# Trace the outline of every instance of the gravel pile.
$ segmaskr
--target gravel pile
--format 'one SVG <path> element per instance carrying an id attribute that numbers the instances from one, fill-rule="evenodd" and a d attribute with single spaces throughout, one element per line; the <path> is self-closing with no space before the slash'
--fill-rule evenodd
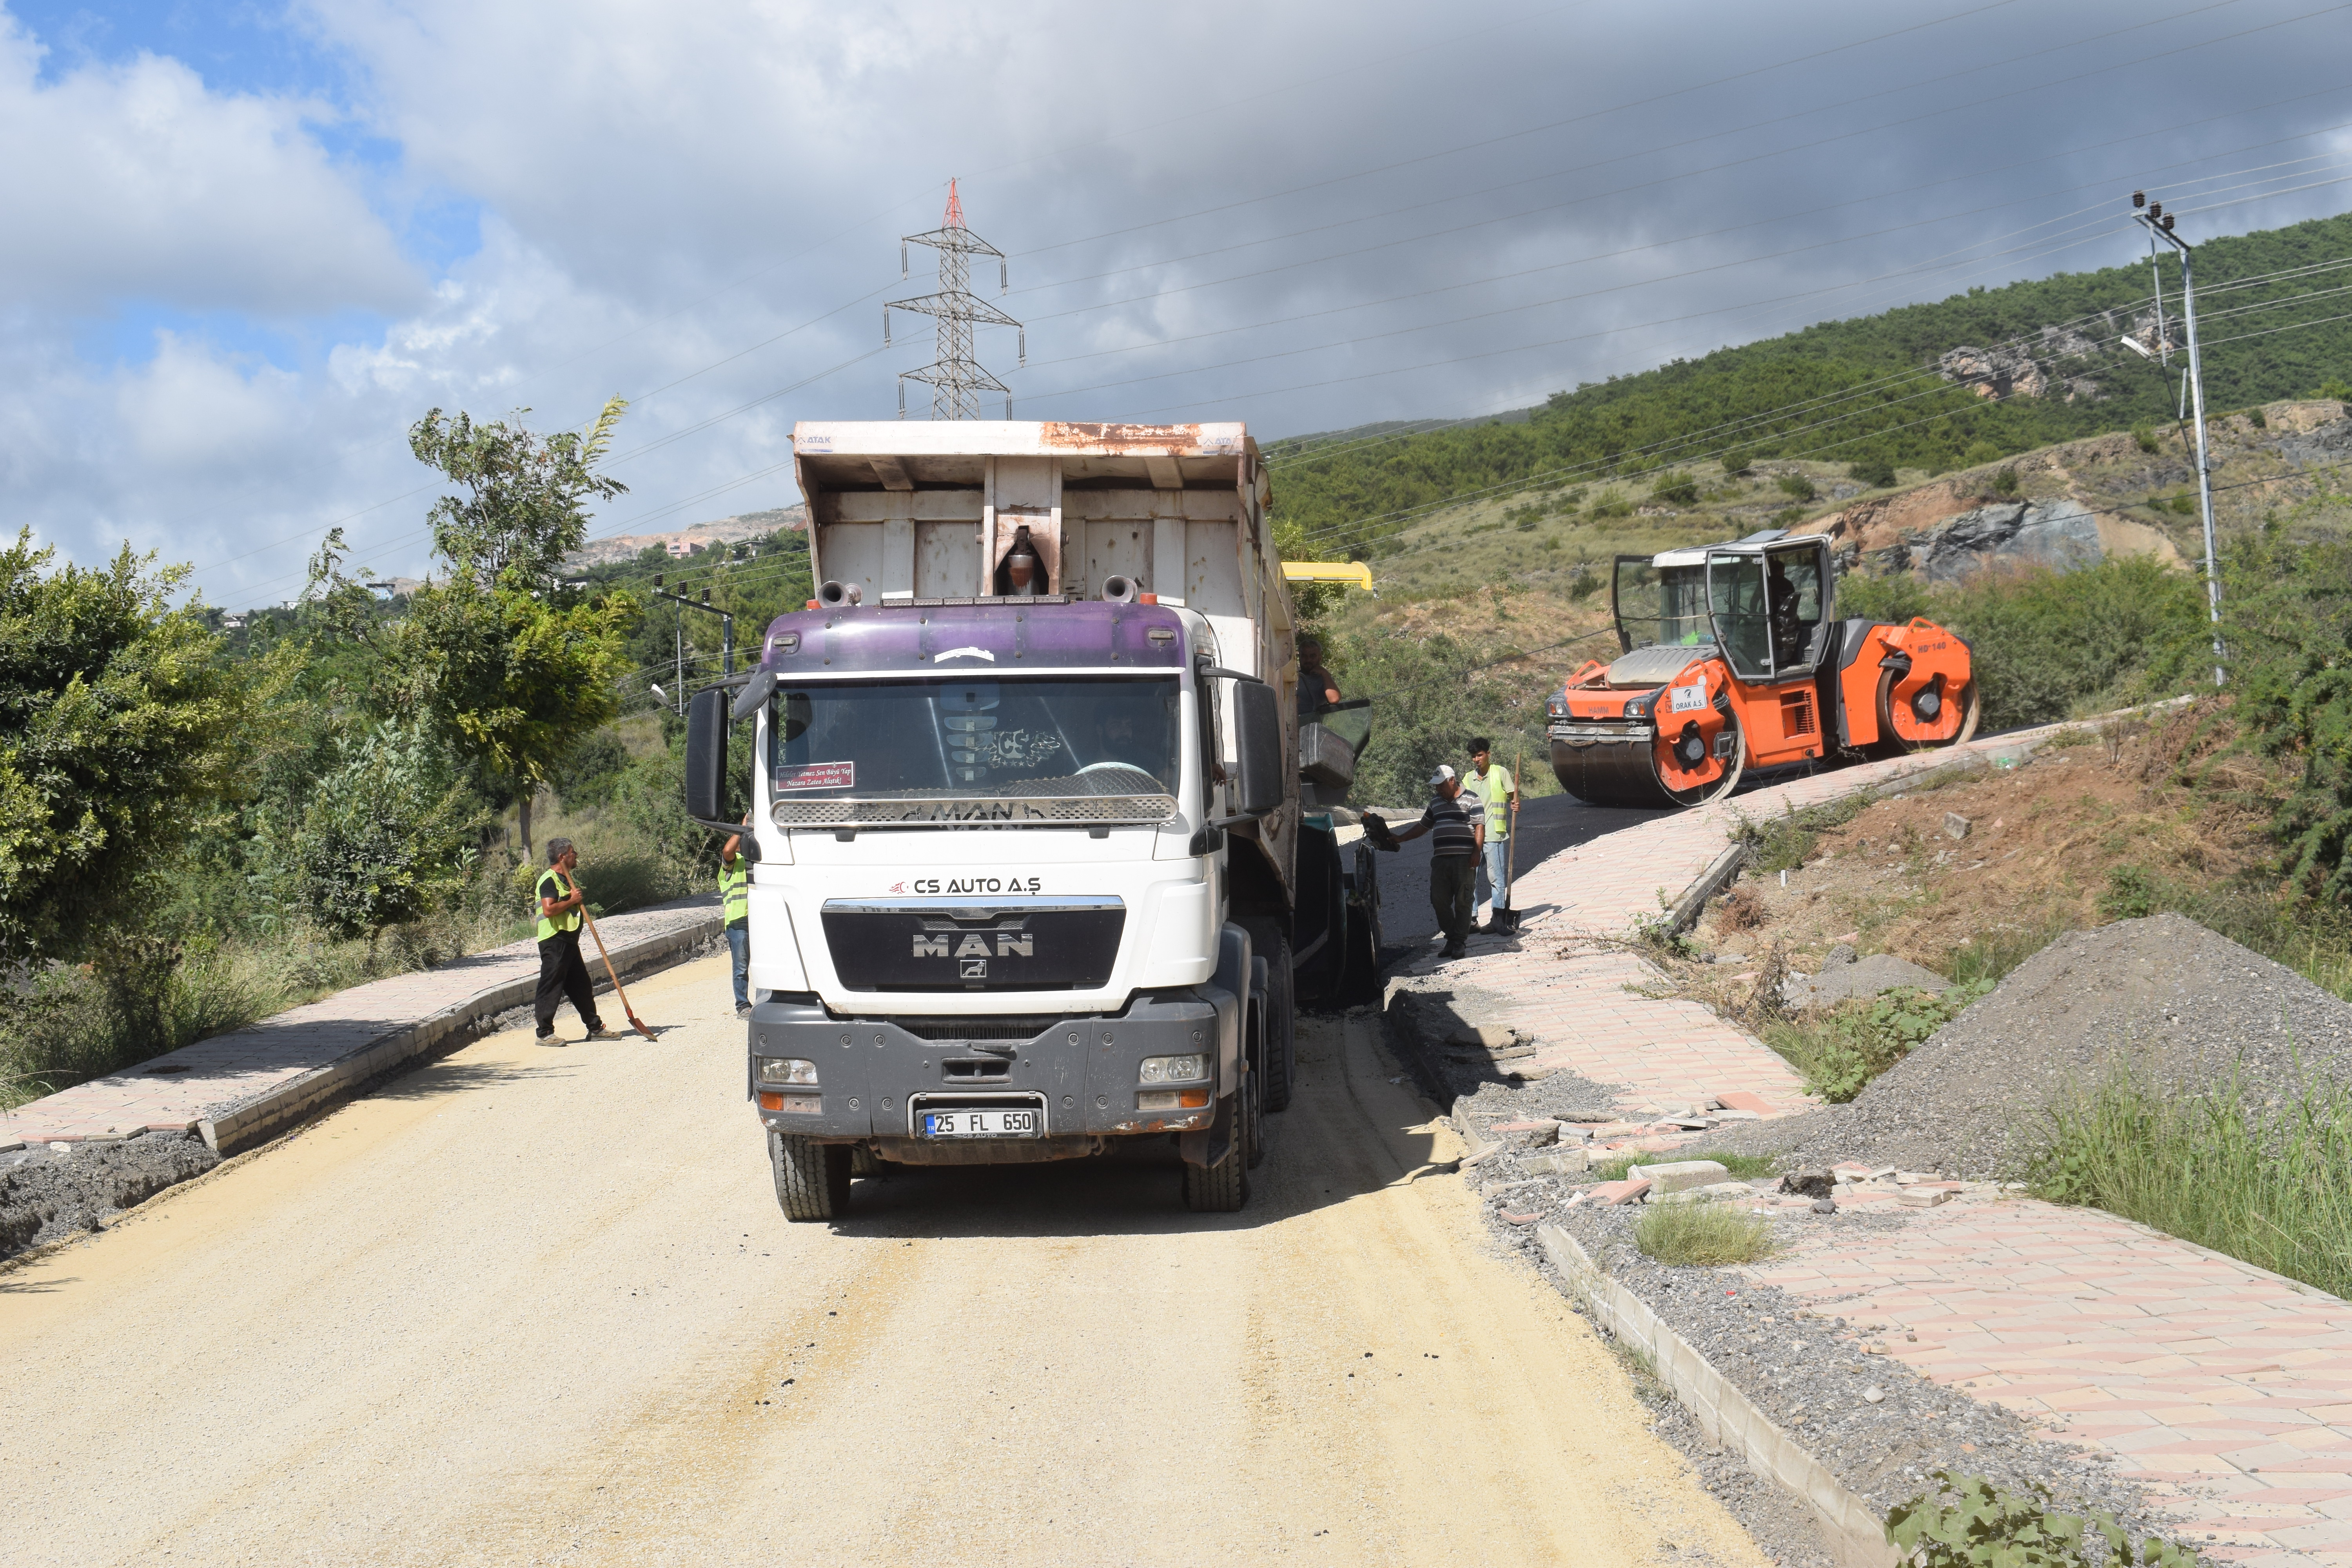
<path id="1" fill-rule="evenodd" d="M 1808 1166 L 1844 1160 L 1981 1178 L 2017 1177 L 2046 1146 L 2050 1108 L 2121 1069 L 2154 1088 L 2212 1089 L 2236 1076 L 2251 1104 L 2273 1108 L 2291 1102 L 2309 1078 L 2352 1081 L 2352 1007 L 2294 973 L 2178 914 L 2167 913 L 2063 936 L 2019 967 L 1994 991 L 1873 1082 L 1851 1104 L 1717 1135 L 1708 1148 L 1782 1154 Z"/>
<path id="2" fill-rule="evenodd" d="M 117 1142 L 87 1142 L 60 1146 L 43 1145 L 0 1156 L 0 1258 L 81 1230 L 101 1228 L 121 1213 L 161 1191 L 206 1172 L 221 1161 L 198 1136 L 150 1133 Z"/>

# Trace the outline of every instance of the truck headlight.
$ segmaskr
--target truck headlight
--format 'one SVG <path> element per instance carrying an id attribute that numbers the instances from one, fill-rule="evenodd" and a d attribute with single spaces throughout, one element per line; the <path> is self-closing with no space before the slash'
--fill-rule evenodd
<path id="1" fill-rule="evenodd" d="M 765 1084 L 816 1085 L 819 1081 L 815 1064 L 811 1060 L 800 1058 L 779 1058 L 763 1057 L 756 1058 L 759 1081 Z"/>
<path id="2" fill-rule="evenodd" d="M 1142 1058 L 1139 1079 L 1144 1083 L 1167 1083 L 1194 1081 L 1208 1078 L 1208 1058 L 1202 1054 Z"/>

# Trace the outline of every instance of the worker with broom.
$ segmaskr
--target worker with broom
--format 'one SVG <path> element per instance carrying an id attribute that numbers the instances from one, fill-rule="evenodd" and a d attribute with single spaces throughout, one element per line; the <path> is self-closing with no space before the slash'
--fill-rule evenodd
<path id="1" fill-rule="evenodd" d="M 586 901 L 576 875 L 577 853 L 570 839 L 559 837 L 548 841 L 550 866 L 537 882 L 540 910 L 537 931 L 541 966 L 534 1007 L 539 1042 L 543 1045 L 564 1045 L 555 1035 L 553 1017 L 562 1000 L 568 997 L 586 1027 L 588 1039 L 615 1037 L 604 1026 L 594 1004 L 593 985 L 580 951 L 580 936 Z"/>

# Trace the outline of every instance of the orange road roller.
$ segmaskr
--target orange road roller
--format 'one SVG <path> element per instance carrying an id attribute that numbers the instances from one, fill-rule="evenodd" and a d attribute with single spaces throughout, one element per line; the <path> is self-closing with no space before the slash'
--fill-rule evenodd
<path id="1" fill-rule="evenodd" d="M 1548 701 L 1552 769 L 1568 793 L 1593 805 L 1665 807 L 1702 804 L 1731 793 L 1747 768 L 1804 763 L 1843 763 L 1963 742 L 1977 731 L 1981 702 L 1965 641 L 1923 618 L 1901 625 L 1835 617 L 1835 568 L 1830 538 L 1774 530 L 1717 545 L 1615 559 L 1612 605 L 1622 656 L 1581 666 Z"/>

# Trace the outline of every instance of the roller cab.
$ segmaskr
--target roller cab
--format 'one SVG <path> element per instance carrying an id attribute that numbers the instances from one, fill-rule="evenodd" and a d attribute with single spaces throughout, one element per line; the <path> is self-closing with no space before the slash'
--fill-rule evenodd
<path id="1" fill-rule="evenodd" d="M 1837 619 L 1832 541 L 1768 530 L 1725 544 L 1615 560 L 1612 600 L 1620 657 L 1588 663 L 1571 675 L 1547 704 L 1553 769 L 1566 791 L 1594 805 L 1670 807 L 1701 804 L 1731 793 L 1748 767 L 1843 761 L 1958 742 L 1974 733 L 1979 705 L 1965 642 L 1923 618 L 1903 625 Z"/>

